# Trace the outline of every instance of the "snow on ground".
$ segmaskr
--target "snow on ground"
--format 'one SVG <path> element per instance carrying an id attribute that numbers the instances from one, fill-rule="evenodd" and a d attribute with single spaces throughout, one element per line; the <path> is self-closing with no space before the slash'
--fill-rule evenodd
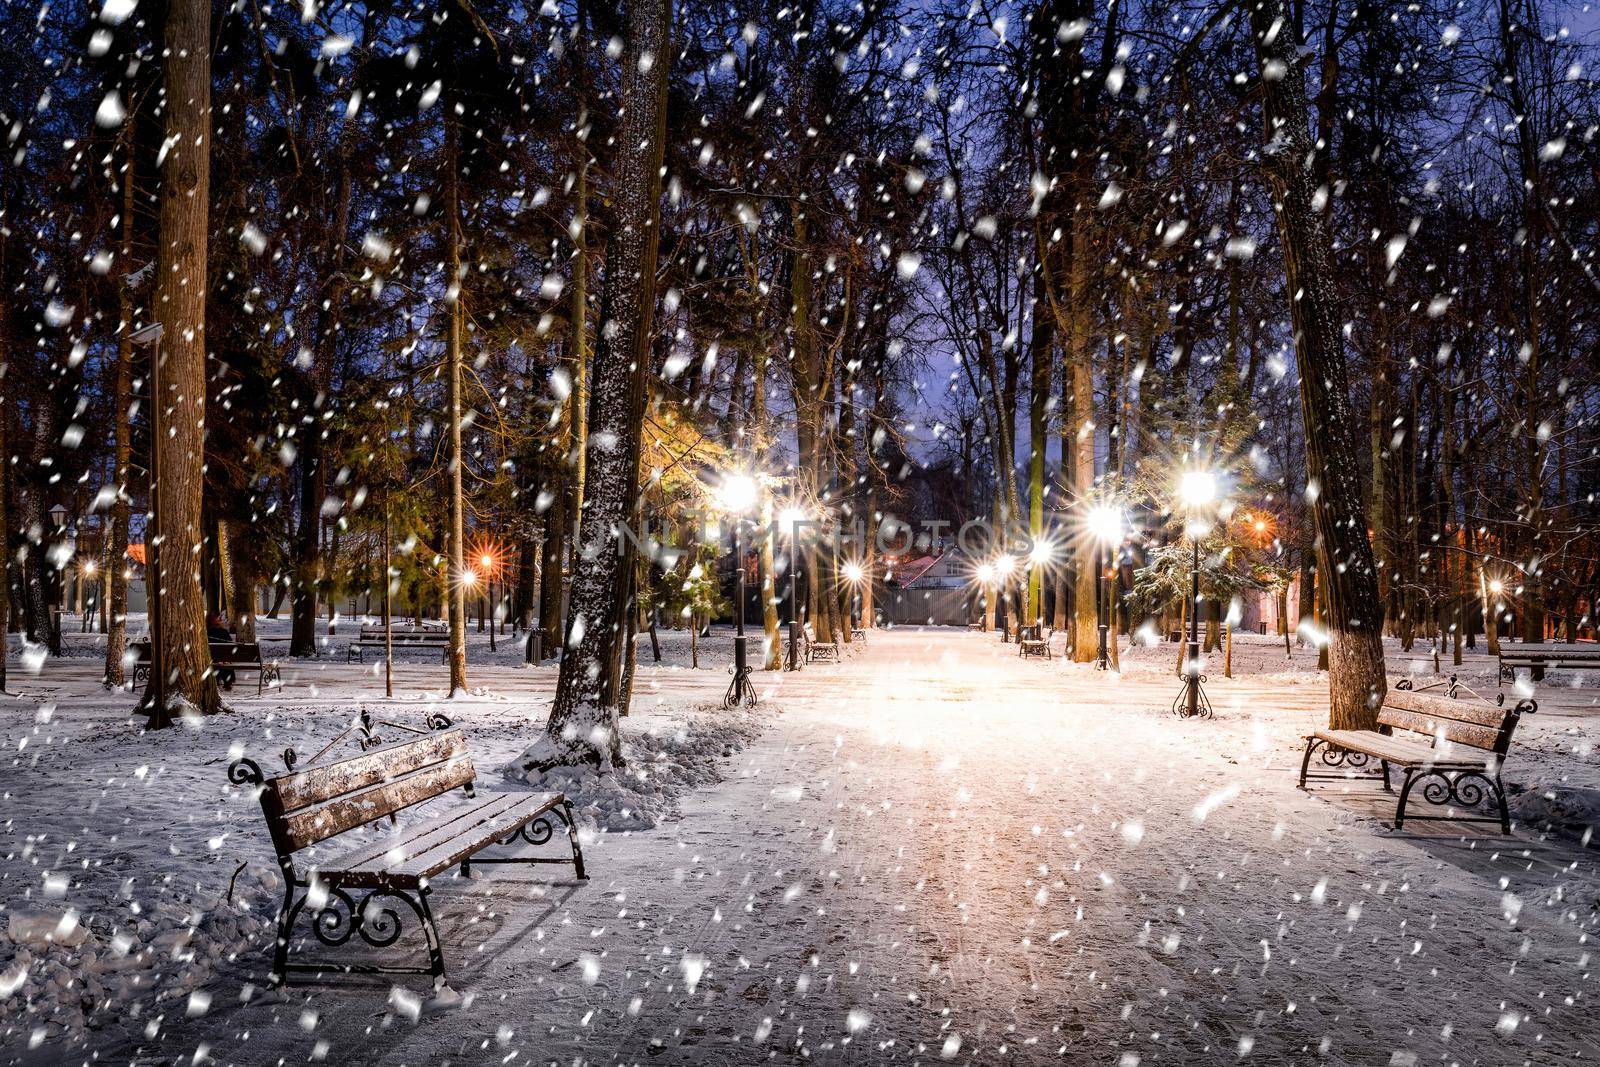
<path id="1" fill-rule="evenodd" d="M 488 666 L 487 637 L 472 633 L 472 696 L 444 702 L 438 658 L 416 652 L 396 669 L 396 699 L 383 700 L 381 666 L 343 663 L 341 639 L 324 660 L 287 663 L 284 691 L 260 696 L 242 680 L 230 714 L 154 735 L 127 721 L 128 696 L 103 693 L 90 655 L 16 672 L 0 716 L 12 762 L 0 767 L 0 1062 L 266 1063 L 338 1058 L 350 1063 L 914 1062 L 1266 1063 L 1574 1063 L 1600 1055 L 1587 998 L 1600 872 L 1577 840 L 1591 814 L 1582 799 L 1547 833 L 1537 797 L 1596 790 L 1594 688 L 1558 674 L 1535 688 L 1541 712 L 1524 722 L 1506 770 L 1522 824 L 1509 839 L 1482 828 L 1411 822 L 1402 834 L 1387 828 L 1393 800 L 1364 782 L 1295 790 L 1301 735 L 1327 714 L 1313 653 L 1264 638 L 1237 638 L 1231 681 L 1215 656 L 1206 666 L 1217 721 L 1173 719 L 1175 647 L 1122 649 L 1120 674 L 1064 661 L 1022 661 L 991 633 L 875 631 L 865 652 L 793 675 L 756 675 L 764 704 L 749 714 L 720 711 L 729 644 L 721 630 L 703 645 L 702 671 L 686 669 L 687 635 L 664 634 L 665 664 L 652 667 L 643 637 L 628 783 L 568 778 L 588 816 L 584 845 L 591 881 L 561 880 L 558 869 L 499 868 L 445 881 L 434 898 L 458 1008 L 428 1007 L 426 979 L 265 989 L 276 873 L 254 799 L 224 785 L 230 755 L 243 751 L 274 769 L 291 743 L 305 756 L 367 708 L 380 720 L 416 722 L 441 707 L 466 731 L 484 785 L 538 732 L 554 685 L 554 667 L 519 668 L 515 643 Z M 1492 694 L 1493 662 L 1476 654 L 1460 676 Z M 1422 645 L 1390 664 L 1396 674 L 1433 669 Z"/>

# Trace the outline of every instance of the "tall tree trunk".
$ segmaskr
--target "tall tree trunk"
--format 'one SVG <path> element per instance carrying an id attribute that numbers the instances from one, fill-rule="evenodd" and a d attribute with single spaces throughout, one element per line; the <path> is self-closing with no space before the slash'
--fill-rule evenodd
<path id="1" fill-rule="evenodd" d="M 162 451 L 158 517 L 161 533 L 161 636 L 170 698 L 182 698 L 204 713 L 220 710 L 222 702 L 208 652 L 201 574 L 202 504 L 206 406 L 206 314 L 210 128 L 210 0 L 170 0 L 164 32 L 166 153 L 161 165 L 160 234 L 154 312 L 165 326 L 157 357 L 163 359 L 160 394 L 153 401 L 161 407 L 164 431 L 154 446 Z M 164 709 L 157 709 L 153 724 L 165 722 Z"/>
<path id="2" fill-rule="evenodd" d="M 447 285 L 448 325 L 446 370 L 449 510 L 447 536 L 448 573 L 447 586 L 449 626 L 448 658 L 451 696 L 467 690 L 466 661 L 466 586 L 462 434 L 462 365 L 461 332 L 463 276 L 460 251 L 459 153 L 459 124 L 453 112 L 446 115 L 446 165 Z"/>
<path id="3" fill-rule="evenodd" d="M 1044 497 L 1046 474 L 1046 454 L 1048 446 L 1047 407 L 1052 381 L 1052 362 L 1054 354 L 1054 317 L 1049 311 L 1045 277 L 1042 272 L 1036 277 L 1031 346 L 1031 366 L 1029 400 L 1029 432 L 1030 436 L 1028 516 L 1030 538 L 1036 546 L 1045 541 L 1044 515 Z M 1044 611 L 1044 582 L 1048 573 L 1046 567 L 1037 564 L 1029 567 L 1026 620 L 1030 624 L 1042 624 Z"/>
<path id="4" fill-rule="evenodd" d="M 257 639 L 255 619 L 259 579 L 258 558 L 254 550 L 248 543 L 249 539 L 242 530 L 237 532 L 228 529 L 226 538 L 227 550 L 224 561 L 231 575 L 230 622 L 237 639 L 242 642 L 253 642 Z"/>
<path id="5" fill-rule="evenodd" d="M 129 543 L 132 385 L 134 348 L 131 337 L 134 327 L 134 306 L 129 284 L 118 285 L 119 325 L 113 415 L 114 460 L 112 478 L 115 496 L 109 515 L 108 543 L 105 564 L 109 598 L 104 617 L 108 623 L 104 681 L 108 688 L 124 685 L 125 677 L 122 663 L 126 638 L 127 588 L 127 548 Z M 133 125 L 130 120 L 126 133 L 126 155 L 122 180 L 121 269 L 124 274 L 132 273 L 133 231 L 136 190 Z"/>
<path id="6" fill-rule="evenodd" d="M 1351 428 L 1356 424 L 1349 403 L 1350 389 L 1338 313 L 1331 287 L 1334 270 L 1331 241 L 1318 199 L 1317 181 L 1305 162 L 1314 157 L 1299 49 L 1286 0 L 1261 0 L 1249 10 L 1260 68 L 1269 74 L 1261 80 L 1264 125 L 1268 133 L 1263 165 L 1275 198 L 1296 347 L 1308 475 L 1318 487 L 1312 502 L 1330 637 L 1330 723 L 1333 728 L 1372 728 L 1387 685 L 1381 636 L 1381 607 Z"/>
<path id="7" fill-rule="evenodd" d="M 671 59 L 668 43 L 670 0 L 639 0 L 627 7 L 622 75 L 622 104 L 615 174 L 616 195 L 602 292 L 599 330 L 594 358 L 590 423 L 592 437 L 588 463 L 587 497 L 580 527 L 579 550 L 585 564 L 573 575 L 568 642 L 545 735 L 513 762 L 512 773 L 526 776 L 557 764 L 594 763 L 608 769 L 623 761 L 617 729 L 621 695 L 608 665 L 616 661 L 616 646 L 624 637 L 631 564 L 620 528 L 637 514 L 639 465 L 655 297 L 667 80 Z"/>

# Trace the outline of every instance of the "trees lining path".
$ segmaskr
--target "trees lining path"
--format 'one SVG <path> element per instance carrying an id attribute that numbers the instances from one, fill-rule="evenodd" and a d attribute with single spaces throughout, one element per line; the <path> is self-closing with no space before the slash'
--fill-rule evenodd
<path id="1" fill-rule="evenodd" d="M 1589 853 L 1520 836 L 1464 839 L 1444 828 L 1397 836 L 1373 822 L 1388 806 L 1294 790 L 1294 719 L 1312 723 L 1326 706 L 1324 686 L 1245 679 L 1216 685 L 1219 721 L 1187 724 L 1169 717 L 1170 677 L 1109 677 L 1078 666 L 1020 661 L 991 635 L 904 630 L 874 635 L 869 650 L 843 664 L 779 677 L 765 695 L 768 732 L 729 762 L 730 780 L 688 796 L 679 822 L 586 845 L 595 879 L 575 891 L 511 873 L 443 893 L 439 910 L 456 987 L 474 995 L 470 1008 L 383 1023 L 388 989 L 309 993 L 323 1014 L 315 1036 L 292 1027 L 303 1001 L 229 1008 L 180 1027 L 163 1041 L 249 1031 L 286 1045 L 325 1040 L 350 1063 L 473 1062 L 520 1047 L 522 1060 L 731 1064 L 809 1058 L 826 1062 L 992 1062 L 1175 1063 L 1312 1062 L 1326 1039 L 1328 1061 L 1389 1063 L 1392 1052 L 1467 1063 L 1578 1062 L 1600 1054 L 1590 1010 L 1585 933 L 1594 926 L 1597 874 Z M 660 673 L 673 698 L 720 693 L 722 673 Z"/>

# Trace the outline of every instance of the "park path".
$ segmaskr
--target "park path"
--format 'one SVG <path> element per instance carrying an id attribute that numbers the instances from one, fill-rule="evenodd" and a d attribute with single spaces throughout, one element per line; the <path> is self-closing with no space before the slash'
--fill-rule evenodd
<path id="1" fill-rule="evenodd" d="M 1588 853 L 1523 837 L 1393 834 L 1380 824 L 1381 804 L 1293 788 L 1296 724 L 1313 720 L 1326 697 L 1320 685 L 1243 680 L 1213 684 L 1219 720 L 1186 723 L 1170 717 L 1171 677 L 1107 675 L 1064 662 L 1021 661 L 991 634 L 906 630 L 880 634 L 843 664 L 759 678 L 771 728 L 730 761 L 728 780 L 685 798 L 682 818 L 647 833 L 604 836 L 588 850 L 593 880 L 581 887 L 498 873 L 437 897 L 454 982 L 469 1002 L 413 1021 L 388 1008 L 388 988 L 296 991 L 287 1002 L 262 998 L 168 1029 L 166 1048 L 208 1039 L 217 1060 L 248 1063 L 320 1054 L 350 1063 L 517 1063 L 994 1062 L 1143 1063 L 1567 1063 L 1600 1057 L 1600 1033 L 1592 1024 L 1587 934 L 1595 925 L 1596 871 Z M 306 1010 L 317 1011 L 315 1031 L 298 1028 Z M 724 679 L 701 675 L 708 696 Z"/>

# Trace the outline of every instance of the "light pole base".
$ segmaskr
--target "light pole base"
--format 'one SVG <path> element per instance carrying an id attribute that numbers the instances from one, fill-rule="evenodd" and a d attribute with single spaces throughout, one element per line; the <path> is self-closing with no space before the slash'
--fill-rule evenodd
<path id="1" fill-rule="evenodd" d="M 1180 718 L 1189 718 L 1193 717 L 1209 719 L 1214 718 L 1214 710 L 1203 688 L 1204 675 L 1195 674 L 1185 678 L 1184 685 L 1174 700 L 1171 709 L 1173 714 Z"/>
<path id="2" fill-rule="evenodd" d="M 1110 669 L 1108 641 L 1108 625 L 1100 624 L 1098 628 L 1098 640 L 1097 657 L 1094 665 L 1096 670 L 1105 671 Z"/>
<path id="3" fill-rule="evenodd" d="M 735 660 L 733 670 L 733 678 L 723 702 L 724 708 L 729 709 L 740 706 L 753 707 L 758 703 L 757 695 L 750 679 L 751 671 L 748 665 L 747 650 L 748 638 L 744 635 L 739 635 L 735 637 Z"/>
<path id="4" fill-rule="evenodd" d="M 788 624 L 788 650 L 785 671 L 798 671 L 802 669 L 802 664 L 799 650 L 800 638 L 800 622 L 791 620 Z"/>

